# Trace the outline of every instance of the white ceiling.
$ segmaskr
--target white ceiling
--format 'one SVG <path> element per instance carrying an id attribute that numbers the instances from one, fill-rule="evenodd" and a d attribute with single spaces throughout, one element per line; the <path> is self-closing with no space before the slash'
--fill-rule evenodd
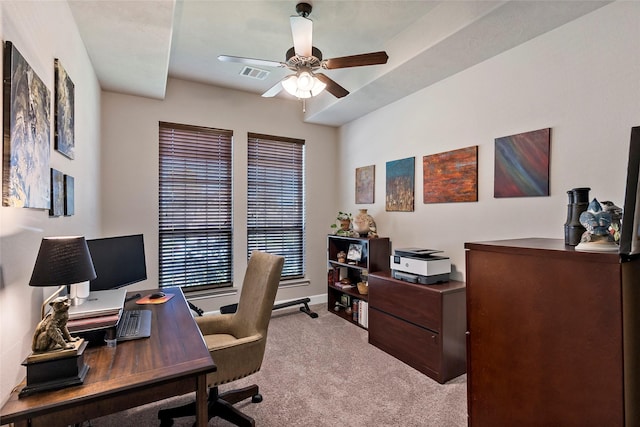
<path id="1" fill-rule="evenodd" d="M 476 0 L 464 1 L 372 0 L 350 1 L 306 0 L 313 5 L 313 45 L 321 50 L 325 59 L 383 50 L 389 54 L 388 64 L 326 71 L 328 76 L 351 92 L 340 100 L 325 92 L 306 102 L 305 122 L 339 126 L 452 75 L 603 6 L 610 2 L 591 0 L 528 1 L 520 0 L 496 1 Z M 217 61 L 220 54 L 278 61 L 285 61 L 285 51 L 292 46 L 289 16 L 295 15 L 296 0 L 98 0 L 68 0 L 71 9 L 103 90 L 160 99 L 164 99 L 167 79 L 172 77 L 252 92 L 258 96 L 291 72 L 281 68 L 263 68 L 271 72 L 265 80 L 256 80 L 240 75 L 242 64 Z M 283 92 L 279 97 L 291 97 Z"/>

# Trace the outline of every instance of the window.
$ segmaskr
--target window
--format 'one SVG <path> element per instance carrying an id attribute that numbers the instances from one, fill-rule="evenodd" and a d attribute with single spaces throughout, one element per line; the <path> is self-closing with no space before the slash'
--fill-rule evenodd
<path id="1" fill-rule="evenodd" d="M 248 254 L 253 250 L 260 250 L 280 255 L 285 257 L 282 279 L 304 278 L 304 253 L 305 241 L 304 228 L 305 222 L 304 205 L 304 141 L 295 139 L 270 136 L 250 133 L 248 140 L 248 215 L 247 222 L 248 244 Z"/>
<path id="2" fill-rule="evenodd" d="M 232 131 L 160 122 L 159 131 L 159 286 L 178 286 L 198 289 L 231 286 L 232 279 Z"/>

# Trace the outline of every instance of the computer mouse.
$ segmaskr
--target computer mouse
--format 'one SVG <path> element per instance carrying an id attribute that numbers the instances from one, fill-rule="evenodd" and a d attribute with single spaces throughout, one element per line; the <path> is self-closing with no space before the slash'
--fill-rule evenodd
<path id="1" fill-rule="evenodd" d="M 163 292 L 156 292 L 149 295 L 150 300 L 151 299 L 156 299 L 161 298 L 165 296 L 165 293 Z"/>

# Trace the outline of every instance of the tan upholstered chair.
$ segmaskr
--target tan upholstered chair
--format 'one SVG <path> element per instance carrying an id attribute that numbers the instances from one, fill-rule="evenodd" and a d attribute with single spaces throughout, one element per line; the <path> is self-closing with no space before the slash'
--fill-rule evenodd
<path id="1" fill-rule="evenodd" d="M 218 370 L 207 376 L 209 391 L 209 418 L 218 416 L 240 426 L 255 426 L 254 420 L 236 409 L 233 404 L 251 397 L 254 403 L 260 402 L 262 398 L 256 385 L 219 394 L 218 386 L 253 374 L 260 369 L 265 351 L 268 327 L 285 258 L 255 250 L 250 257 L 244 279 L 237 310 L 232 314 L 198 317 L 196 319 Z M 174 418 L 195 414 L 195 402 L 184 407 L 161 410 L 158 414 L 162 426 L 171 426 Z"/>

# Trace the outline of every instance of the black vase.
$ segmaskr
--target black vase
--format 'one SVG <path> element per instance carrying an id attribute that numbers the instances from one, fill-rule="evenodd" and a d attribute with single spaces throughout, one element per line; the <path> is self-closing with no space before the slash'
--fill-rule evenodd
<path id="1" fill-rule="evenodd" d="M 589 199 L 589 194 L 590 188 L 581 187 L 583 188 L 577 188 L 567 191 L 569 202 L 567 208 L 567 219 L 564 227 L 565 243 L 566 245 L 575 246 L 579 244 L 582 235 L 586 230 L 581 224 L 579 220 L 581 213 L 587 210 Z"/>

